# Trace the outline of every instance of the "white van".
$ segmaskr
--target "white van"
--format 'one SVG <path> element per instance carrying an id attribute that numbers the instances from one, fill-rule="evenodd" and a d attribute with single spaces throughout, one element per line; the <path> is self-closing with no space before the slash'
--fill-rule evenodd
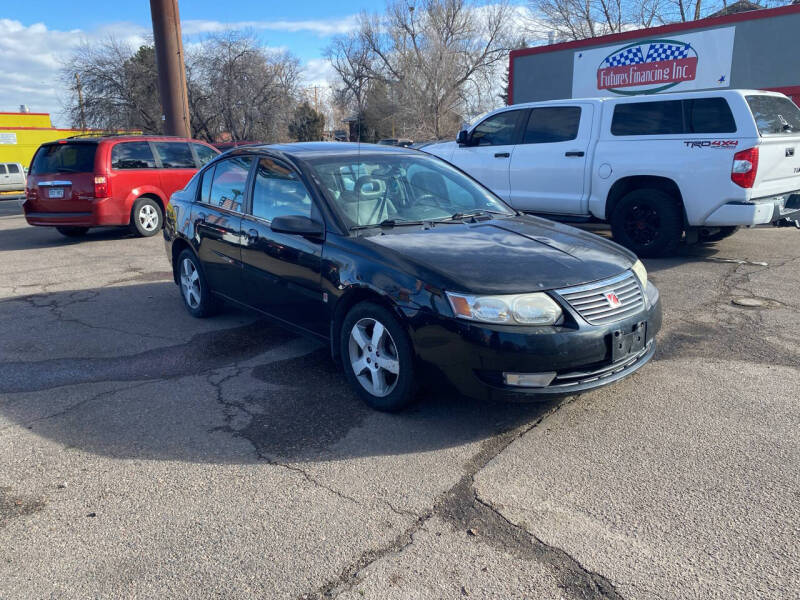
<path id="1" fill-rule="evenodd" d="M 481 182 L 518 209 L 565 221 L 597 220 L 609 222 L 615 239 L 641 256 L 657 256 L 672 253 L 685 234 L 687 241 L 723 239 L 740 227 L 800 219 L 800 109 L 784 94 L 750 90 L 724 90 L 618 98 L 573 99 L 512 105 L 493 112 L 459 133 L 457 141 L 427 145 L 423 150 L 446 159 Z"/>
<path id="2" fill-rule="evenodd" d="M 24 192 L 26 185 L 26 178 L 24 170 L 20 163 L 11 162 L 9 163 L 0 163 L 0 192 L 6 192 L 15 191 Z"/>

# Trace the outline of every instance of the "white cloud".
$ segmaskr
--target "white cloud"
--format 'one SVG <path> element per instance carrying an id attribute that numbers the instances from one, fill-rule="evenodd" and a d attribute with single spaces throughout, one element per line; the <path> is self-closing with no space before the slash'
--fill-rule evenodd
<path id="1" fill-rule="evenodd" d="M 188 36 L 206 33 L 211 33 L 234 29 L 249 29 L 265 31 L 277 31 L 293 33 L 302 32 L 310 32 L 322 37 L 346 33 L 353 30 L 357 21 L 357 16 L 353 15 L 339 19 L 290 21 L 256 21 L 224 22 L 209 20 L 184 20 L 181 24 L 183 34 Z"/>
<path id="2" fill-rule="evenodd" d="M 301 76 L 305 84 L 309 86 L 317 86 L 328 87 L 331 82 L 335 79 L 335 72 L 328 59 L 312 59 L 306 62 Z"/>
<path id="3" fill-rule="evenodd" d="M 56 125 L 62 126 L 67 125 L 61 115 L 62 84 L 59 78 L 59 68 L 62 62 L 76 46 L 85 41 L 97 40 L 113 35 L 119 40 L 132 44 L 142 44 L 148 32 L 144 28 L 128 23 L 110 24 L 89 32 L 78 30 L 52 30 L 42 23 L 37 23 L 27 26 L 18 21 L 0 18 L 0 65 L 4 66 L 2 79 L 0 79 L 0 111 L 17 111 L 20 105 L 26 105 L 34 112 L 50 112 Z"/>
<path id="4" fill-rule="evenodd" d="M 130 23 L 109 23 L 92 30 L 65 30 L 49 29 L 43 22 L 26 25 L 17 20 L 0 19 L 0 65 L 4 65 L 3 75 L 0 79 L 0 112 L 18 110 L 20 105 L 26 105 L 34 112 L 50 112 L 55 126 L 67 126 L 63 113 L 62 100 L 66 95 L 59 77 L 59 67 L 74 48 L 84 42 L 100 41 L 111 36 L 134 47 L 145 43 L 151 34 L 149 28 Z M 190 20 L 182 22 L 183 35 L 190 38 L 199 34 L 235 29 L 294 32 L 308 32 L 321 37 L 347 32 L 353 28 L 356 16 L 335 20 L 316 21 L 230 22 Z M 325 86 L 331 78 L 329 65 L 324 59 L 313 59 L 306 63 L 303 75 L 304 84 Z M 284 46 L 269 48 L 278 52 L 291 49 Z M 188 51 L 197 40 L 186 40 Z"/>

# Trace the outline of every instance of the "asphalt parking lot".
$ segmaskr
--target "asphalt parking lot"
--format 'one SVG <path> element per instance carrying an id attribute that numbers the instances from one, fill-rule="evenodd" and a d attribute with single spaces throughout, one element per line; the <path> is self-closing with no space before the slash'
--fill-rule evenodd
<path id="1" fill-rule="evenodd" d="M 114 229 L 92 231 L 82 242 L 67 240 L 53 230 L 27 227 L 16 201 L 0 201 L 0 598 L 191 598 L 210 597 L 407 599 L 412 598 L 787 598 L 800 596 L 800 234 L 796 229 L 749 229 L 713 246 L 695 247 L 678 258 L 646 261 L 651 277 L 661 289 L 666 314 L 655 360 L 615 386 L 556 403 L 523 405 L 485 404 L 438 392 L 399 416 L 376 413 L 361 405 L 322 347 L 240 310 L 205 321 L 187 315 L 171 277 L 161 238 L 138 239 Z M 755 308 L 733 304 L 738 298 L 757 299 Z"/>

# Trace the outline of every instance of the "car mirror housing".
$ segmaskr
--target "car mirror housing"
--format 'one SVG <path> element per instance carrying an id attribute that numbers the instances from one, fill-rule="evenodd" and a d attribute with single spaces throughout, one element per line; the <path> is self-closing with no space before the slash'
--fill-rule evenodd
<path id="1" fill-rule="evenodd" d="M 271 230 L 277 233 L 292 234 L 307 237 L 321 237 L 324 231 L 323 225 L 307 216 L 301 215 L 286 215 L 275 217 L 271 223 Z"/>
<path id="2" fill-rule="evenodd" d="M 467 130 L 460 130 L 457 136 L 456 141 L 459 145 L 469 145 L 470 141 L 470 137 Z"/>

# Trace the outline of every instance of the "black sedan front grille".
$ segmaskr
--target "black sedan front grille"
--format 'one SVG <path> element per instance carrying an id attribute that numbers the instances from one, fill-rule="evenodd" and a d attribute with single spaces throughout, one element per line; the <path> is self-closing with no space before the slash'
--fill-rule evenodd
<path id="1" fill-rule="evenodd" d="M 642 309 L 644 302 L 644 296 L 638 280 L 632 272 L 629 271 L 620 276 L 594 283 L 556 291 L 576 312 L 590 324 L 605 324 L 617 321 L 633 315 Z"/>

